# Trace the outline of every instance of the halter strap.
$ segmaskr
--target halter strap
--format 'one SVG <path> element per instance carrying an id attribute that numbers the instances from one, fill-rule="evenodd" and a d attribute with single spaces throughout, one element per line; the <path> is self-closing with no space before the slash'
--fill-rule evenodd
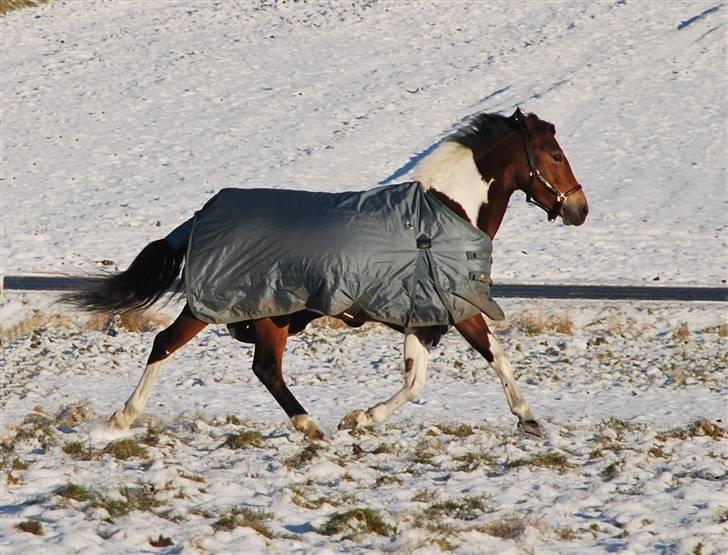
<path id="1" fill-rule="evenodd" d="M 522 115 L 519 108 L 514 114 L 513 117 L 521 132 L 521 136 L 524 147 L 529 168 L 529 180 L 524 190 L 526 194 L 526 201 L 539 207 L 546 212 L 549 221 L 554 221 L 569 196 L 581 190 L 582 186 L 579 184 L 567 191 L 563 192 L 549 182 L 540 172 L 536 167 L 535 160 L 532 148 L 528 139 L 528 132 L 525 125 L 522 120 Z M 555 197 L 554 205 L 549 208 L 537 200 L 533 195 L 533 188 L 535 181 L 541 183 L 547 191 Z"/>

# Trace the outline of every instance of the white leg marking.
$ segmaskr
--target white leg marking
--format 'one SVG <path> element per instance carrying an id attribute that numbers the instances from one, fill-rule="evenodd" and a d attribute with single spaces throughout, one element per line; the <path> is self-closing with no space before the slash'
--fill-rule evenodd
<path id="1" fill-rule="evenodd" d="M 491 365 L 496 372 L 503 386 L 505 393 L 511 412 L 519 418 L 519 422 L 523 425 L 527 422 L 531 421 L 535 422 L 535 419 L 528 406 L 527 402 L 520 391 L 513 376 L 511 364 L 499 342 L 492 333 L 488 333 L 487 336 L 494 359 Z"/>
<path id="2" fill-rule="evenodd" d="M 108 421 L 108 425 L 122 429 L 128 429 L 134 421 L 142 412 L 146 403 L 162 363 L 161 361 L 147 365 L 136 388 L 125 404 L 124 408 L 114 413 Z"/>
<path id="3" fill-rule="evenodd" d="M 310 417 L 308 414 L 300 414 L 292 417 L 291 420 L 295 428 L 302 433 L 308 438 L 317 440 L 324 439 L 324 434 Z"/>
<path id="4" fill-rule="evenodd" d="M 405 382 L 401 390 L 387 400 L 372 407 L 366 411 L 358 410 L 353 411 L 346 415 L 339 425 L 339 429 L 350 429 L 359 428 L 382 422 L 404 404 L 417 398 L 423 389 L 426 379 L 426 372 L 429 355 L 428 350 L 414 334 L 407 334 L 404 342 Z"/>

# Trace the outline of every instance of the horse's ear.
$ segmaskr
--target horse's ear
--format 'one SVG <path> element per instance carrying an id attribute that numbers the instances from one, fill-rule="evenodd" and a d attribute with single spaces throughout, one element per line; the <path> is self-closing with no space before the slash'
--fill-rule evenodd
<path id="1" fill-rule="evenodd" d="M 510 117 L 516 121 L 520 121 L 522 122 L 524 118 L 523 114 L 520 109 L 518 106 L 512 116 Z"/>

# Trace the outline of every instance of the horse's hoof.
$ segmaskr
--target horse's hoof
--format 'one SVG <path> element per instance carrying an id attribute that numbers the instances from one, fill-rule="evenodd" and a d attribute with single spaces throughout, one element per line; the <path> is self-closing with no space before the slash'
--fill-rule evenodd
<path id="1" fill-rule="evenodd" d="M 533 419 L 523 421 L 519 421 L 518 426 L 521 431 L 527 434 L 540 438 L 544 437 L 543 431 L 537 421 Z"/>
<path id="2" fill-rule="evenodd" d="M 307 439 L 312 440 L 323 440 L 325 436 L 308 414 L 299 414 L 301 415 L 296 415 L 291 418 L 293 424 L 296 429 L 304 434 Z"/>
<path id="3" fill-rule="evenodd" d="M 316 428 L 304 432 L 305 437 L 309 440 L 316 441 L 321 441 L 325 439 L 324 433 L 320 429 Z"/>
<path id="4" fill-rule="evenodd" d="M 341 421 L 338 426 L 338 430 L 352 430 L 364 428 L 371 423 L 371 419 L 367 413 L 364 410 L 358 409 L 347 414 Z"/>
<path id="5" fill-rule="evenodd" d="M 130 425 L 123 413 L 121 410 L 116 412 L 109 418 L 106 425 L 110 428 L 124 431 L 128 429 Z"/>

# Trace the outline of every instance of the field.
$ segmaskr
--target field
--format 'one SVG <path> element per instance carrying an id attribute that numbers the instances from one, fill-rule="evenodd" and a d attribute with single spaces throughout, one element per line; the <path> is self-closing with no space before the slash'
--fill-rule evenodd
<path id="1" fill-rule="evenodd" d="M 125 321 L 76 315 L 49 294 L 2 291 L 0 549 L 9 553 L 612 553 L 718 554 L 728 552 L 728 327 L 725 304 L 500 300 L 508 319 L 495 327 L 531 408 L 545 429 L 543 440 L 520 434 L 494 371 L 453 331 L 431 353 L 426 390 L 382 425 L 355 434 L 336 430 L 342 415 L 385 399 L 402 386 L 402 338 L 378 325 L 347 331 L 327 320 L 289 341 L 285 361 L 286 381 L 328 436 L 324 442 L 306 442 L 251 372 L 252 347 L 231 341 L 224 328 L 209 327 L 164 366 L 143 418 L 128 432 L 111 431 L 103 425 L 134 389 L 155 333 L 180 310 L 176 302 Z M 495 243 L 494 281 L 723 286 L 728 275 L 726 133 L 728 11 L 718 2 L 355 2 L 109 2 L 79 0 L 17 10 L 2 16 L 2 273 L 83 273 L 124 268 L 145 243 L 163 236 L 223 186 L 269 186 L 341 191 L 407 180 L 414 163 L 468 115 L 481 110 L 511 113 L 517 105 L 555 123 L 561 143 L 590 201 L 590 217 L 580 229 L 551 224 L 516 195 Z"/>

